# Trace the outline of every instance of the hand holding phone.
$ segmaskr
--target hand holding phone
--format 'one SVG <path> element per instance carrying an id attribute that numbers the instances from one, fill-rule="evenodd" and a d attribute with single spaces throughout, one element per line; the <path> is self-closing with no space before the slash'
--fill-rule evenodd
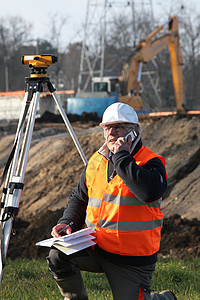
<path id="1" fill-rule="evenodd" d="M 127 143 L 128 139 L 129 134 L 130 135 L 133 142 L 136 138 L 137 136 L 137 135 L 136 131 L 134 129 L 129 132 L 128 133 L 125 137 L 125 140 Z"/>
<path id="2" fill-rule="evenodd" d="M 130 132 L 129 131 L 125 137 L 124 136 L 125 141 L 124 143 L 123 137 L 119 137 L 119 138 L 114 144 L 112 149 L 110 149 L 114 154 L 119 151 L 122 150 L 126 150 L 130 152 L 134 144 L 134 142 L 136 142 L 138 137 L 139 137 L 134 129 L 133 128 Z M 131 138 L 132 142 L 127 143 L 129 135 L 131 136 Z"/>

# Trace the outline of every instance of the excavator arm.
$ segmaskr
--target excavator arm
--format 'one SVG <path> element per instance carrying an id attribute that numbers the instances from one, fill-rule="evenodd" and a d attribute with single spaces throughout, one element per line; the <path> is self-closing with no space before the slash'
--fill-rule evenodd
<path id="1" fill-rule="evenodd" d="M 166 25 L 161 25 L 159 26 L 143 40 L 136 46 L 136 54 L 132 58 L 130 64 L 126 63 L 123 67 L 121 77 L 121 81 L 125 83 L 126 93 L 128 95 L 130 95 L 136 82 L 136 96 L 139 97 L 139 89 L 140 81 L 141 71 L 141 67 L 143 64 L 148 62 L 167 47 L 169 48 L 171 67 L 173 83 L 174 88 L 177 111 L 177 113 L 185 113 L 185 105 L 184 92 L 185 92 L 183 75 L 182 64 L 182 57 L 181 50 L 179 42 L 178 27 L 178 21 L 177 17 L 169 18 L 168 25 L 168 32 L 164 34 L 157 38 L 151 39 Z"/>

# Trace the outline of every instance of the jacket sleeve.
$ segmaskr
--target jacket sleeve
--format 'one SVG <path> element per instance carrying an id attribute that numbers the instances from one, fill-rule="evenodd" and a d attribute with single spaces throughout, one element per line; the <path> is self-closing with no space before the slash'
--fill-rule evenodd
<path id="1" fill-rule="evenodd" d="M 112 158 L 114 165 L 114 167 L 117 173 L 122 179 L 127 186 L 136 197 L 140 200 L 146 202 L 152 202 L 158 199 L 163 195 L 165 191 L 167 186 L 167 182 L 165 168 L 161 160 L 157 157 L 150 160 L 144 165 L 142 166 L 137 165 L 134 158 L 130 155 L 128 151 L 122 150 L 113 155 Z"/>
<path id="2" fill-rule="evenodd" d="M 85 172 L 85 168 L 80 179 L 76 187 L 73 189 L 68 201 L 67 205 L 63 213 L 63 216 L 58 220 L 58 224 L 61 223 L 70 224 L 68 223 L 73 222 L 73 225 L 71 226 L 72 230 L 72 232 L 74 232 L 81 229 L 84 225 L 85 221 L 86 210 L 88 202 L 88 192 L 86 184 L 86 177 Z"/>

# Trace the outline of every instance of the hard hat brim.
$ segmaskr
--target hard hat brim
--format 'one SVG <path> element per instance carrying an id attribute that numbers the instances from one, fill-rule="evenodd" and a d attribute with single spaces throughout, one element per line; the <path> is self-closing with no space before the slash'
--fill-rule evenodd
<path id="1" fill-rule="evenodd" d="M 103 122 L 98 125 L 102 128 L 103 128 L 103 126 L 115 124 L 120 124 L 118 123 L 125 124 L 135 124 L 139 126 L 140 128 L 139 122 L 138 124 L 133 122 L 134 123 L 123 121 L 119 120 L 121 121 L 106 122 L 103 123 Z"/>

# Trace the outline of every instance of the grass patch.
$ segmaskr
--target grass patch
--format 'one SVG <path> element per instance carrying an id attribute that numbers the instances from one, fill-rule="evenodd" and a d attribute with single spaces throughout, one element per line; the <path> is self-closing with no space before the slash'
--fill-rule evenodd
<path id="1" fill-rule="evenodd" d="M 11 300 L 15 299 L 22 300 L 30 300 L 34 299 L 53 300 L 62 299 L 59 291 L 49 272 L 45 259 L 30 260 L 24 259 L 18 259 L 14 261 L 7 259 L 5 268 L 3 274 L 3 278 L 1 284 L 0 295 L 0 299 L 5 300 Z M 153 275 L 152 285 L 151 288 L 157 292 L 167 289 L 173 290 L 177 296 L 178 300 L 200 300 L 200 258 L 179 260 L 166 258 L 168 259 L 159 259 L 156 269 Z M 90 300 L 112 300 L 112 294 L 106 278 L 104 274 L 97 274 L 85 272 L 82 272 L 83 277 Z"/>

